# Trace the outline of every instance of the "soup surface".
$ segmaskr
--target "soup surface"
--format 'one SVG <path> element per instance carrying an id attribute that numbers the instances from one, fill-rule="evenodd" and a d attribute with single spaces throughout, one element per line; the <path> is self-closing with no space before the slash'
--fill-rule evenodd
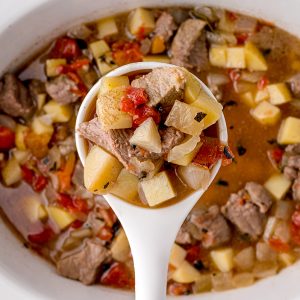
<path id="1" fill-rule="evenodd" d="M 23 239 L 25 246 L 32 249 L 53 263 L 59 274 L 86 284 L 100 284 L 129 289 L 134 288 L 134 271 L 128 242 L 118 220 L 101 195 L 93 195 L 83 187 L 83 169 L 77 157 L 74 140 L 74 128 L 77 111 L 84 96 L 100 77 L 118 66 L 137 61 L 156 61 L 172 63 L 190 70 L 207 84 L 223 107 L 229 131 L 229 143 L 235 158 L 231 165 L 223 167 L 212 185 L 184 223 L 177 237 L 170 259 L 168 293 L 174 295 L 218 291 L 251 285 L 257 280 L 274 275 L 297 260 L 300 252 L 300 176 L 300 41 L 272 24 L 261 20 L 212 7 L 193 8 L 137 9 L 128 13 L 78 26 L 66 31 L 65 36 L 59 37 L 45 51 L 18 73 L 4 75 L 0 84 L 0 128 L 1 210 Z M 213 160 L 218 155 L 203 143 L 199 150 Z M 222 151 L 228 159 L 233 158 L 230 152 Z M 198 164 L 204 163 L 201 156 L 196 156 Z M 208 130 L 206 136 L 216 136 Z"/>

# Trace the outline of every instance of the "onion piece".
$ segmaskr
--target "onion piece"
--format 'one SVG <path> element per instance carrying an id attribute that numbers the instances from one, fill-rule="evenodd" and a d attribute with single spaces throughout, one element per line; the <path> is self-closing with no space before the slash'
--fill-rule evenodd
<path id="1" fill-rule="evenodd" d="M 267 243 L 263 242 L 258 242 L 256 245 L 256 257 L 258 261 L 263 262 L 275 262 L 277 257 L 276 253 Z"/>
<path id="2" fill-rule="evenodd" d="M 234 46 L 237 44 L 237 40 L 234 34 L 229 33 L 225 32 L 213 32 L 207 31 L 206 33 L 206 37 L 210 44 L 227 45 Z"/>
<path id="3" fill-rule="evenodd" d="M 191 164 L 187 166 L 179 166 L 177 170 L 177 173 L 182 180 L 191 188 L 195 190 L 199 189 L 200 188 L 206 188 L 209 182 L 210 178 L 210 171 L 206 168 L 201 167 L 193 164 Z"/>
<path id="4" fill-rule="evenodd" d="M 235 266 L 240 270 L 245 271 L 250 270 L 253 268 L 255 261 L 255 255 L 253 247 L 247 247 L 242 250 L 235 255 L 234 260 Z"/>
<path id="5" fill-rule="evenodd" d="M 289 201 L 277 201 L 275 212 L 275 217 L 279 219 L 287 221 L 288 220 L 289 220 L 292 214 L 293 210 L 293 203 Z"/>
<path id="6" fill-rule="evenodd" d="M 193 11 L 192 10 L 192 14 L 198 18 L 206 20 L 211 22 L 215 22 L 217 19 L 217 17 L 214 10 L 212 8 L 205 6 L 198 6 L 200 7 L 195 7 Z"/>
<path id="7" fill-rule="evenodd" d="M 268 241 L 272 235 L 274 231 L 275 227 L 278 222 L 277 218 L 273 216 L 272 216 L 268 218 L 265 229 L 263 235 L 263 239 L 266 241 Z"/>
<path id="8" fill-rule="evenodd" d="M 233 85 L 234 89 L 234 90 L 237 94 L 244 93 L 250 91 L 252 91 L 256 89 L 256 84 L 248 82 L 242 81 L 234 81 Z"/>
<path id="9" fill-rule="evenodd" d="M 241 80 L 248 82 L 255 83 L 256 83 L 261 79 L 264 74 L 264 72 L 261 72 L 257 71 L 251 72 L 243 70 L 241 73 L 240 81 Z"/>
<path id="10" fill-rule="evenodd" d="M 0 125 L 8 128 L 14 131 L 15 131 L 17 123 L 16 125 L 16 123 L 13 118 L 10 117 L 6 115 L 2 114 L 0 114 Z"/>
<path id="11" fill-rule="evenodd" d="M 222 291 L 226 290 L 231 289 L 234 287 L 232 278 L 233 280 L 232 272 L 229 272 L 225 273 L 214 273 L 212 276 L 212 286 L 215 291 Z"/>
<path id="12" fill-rule="evenodd" d="M 227 84 L 230 81 L 227 75 L 219 73 L 209 73 L 207 76 L 207 81 L 209 86 L 218 86 Z"/>
<path id="13" fill-rule="evenodd" d="M 290 228 L 287 222 L 283 221 L 280 221 L 276 226 L 274 231 L 274 235 L 273 235 L 275 239 L 278 239 L 284 243 L 288 243 L 290 240 L 291 239 Z"/>
<path id="14" fill-rule="evenodd" d="M 257 262 L 254 267 L 253 272 L 254 277 L 259 279 L 264 278 L 275 275 L 277 272 L 278 268 L 278 264 L 275 262 L 264 262 L 266 263 Z"/>
<path id="15" fill-rule="evenodd" d="M 235 274 L 233 278 L 234 286 L 238 288 L 239 287 L 245 287 L 253 284 L 255 279 L 253 274 L 249 272 L 245 272 L 243 273 L 239 273 Z"/>

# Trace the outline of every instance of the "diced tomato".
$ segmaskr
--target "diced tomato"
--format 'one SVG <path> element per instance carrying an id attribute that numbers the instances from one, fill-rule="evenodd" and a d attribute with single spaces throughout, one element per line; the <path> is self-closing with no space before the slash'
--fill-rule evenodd
<path id="1" fill-rule="evenodd" d="M 268 155 L 271 161 L 274 161 L 276 164 L 280 164 L 281 161 L 284 153 L 284 150 L 278 147 L 268 151 Z"/>
<path id="2" fill-rule="evenodd" d="M 236 35 L 237 41 L 237 42 L 239 45 L 243 45 L 247 40 L 249 38 L 249 34 L 247 33 L 240 33 Z"/>
<path id="3" fill-rule="evenodd" d="M 65 164 L 60 170 L 56 172 L 57 177 L 58 176 L 60 184 L 60 192 L 67 192 L 71 187 L 71 179 L 75 166 L 76 160 L 76 156 L 74 152 L 73 152 L 71 153 L 70 153 L 67 159 Z"/>
<path id="4" fill-rule="evenodd" d="M 291 249 L 290 248 L 289 244 L 286 243 L 281 241 L 280 239 L 273 238 L 269 240 L 269 244 L 271 248 L 278 252 L 287 252 Z"/>
<path id="5" fill-rule="evenodd" d="M 111 228 L 107 226 L 103 226 L 100 230 L 98 234 L 98 236 L 101 240 L 106 241 L 110 241 L 112 239 L 113 235 L 112 230 Z"/>
<path id="6" fill-rule="evenodd" d="M 123 97 L 120 103 L 120 107 L 121 111 L 125 112 L 131 115 L 134 115 L 135 113 L 136 108 L 132 100 L 124 97 L 124 99 Z"/>
<path id="7" fill-rule="evenodd" d="M 37 192 L 41 192 L 46 187 L 48 183 L 48 179 L 44 176 L 43 175 L 39 175 L 35 174 L 34 178 L 33 176 L 32 185 L 33 189 Z"/>
<path id="8" fill-rule="evenodd" d="M 229 77 L 232 82 L 235 82 L 239 80 L 241 76 L 241 73 L 239 69 L 229 69 L 228 72 Z"/>
<path id="9" fill-rule="evenodd" d="M 70 64 L 64 65 L 60 65 L 57 70 L 59 74 L 66 74 L 71 72 L 72 73 L 77 70 L 80 69 L 85 66 L 89 65 L 90 63 L 89 59 L 79 59 Z"/>
<path id="10" fill-rule="evenodd" d="M 101 214 L 107 226 L 112 227 L 117 220 L 117 218 L 115 214 L 111 208 L 107 209 L 100 209 L 100 211 L 99 211 Z"/>
<path id="11" fill-rule="evenodd" d="M 174 296 L 187 295 L 191 293 L 191 286 L 189 284 L 177 283 L 172 283 L 168 285 L 168 294 L 172 296 Z"/>
<path id="12" fill-rule="evenodd" d="M 139 105 L 147 103 L 149 101 L 148 96 L 144 88 L 137 88 L 129 86 L 129 87 L 126 88 L 124 98 L 128 98 L 129 99 L 133 102 L 135 106 L 139 106 Z"/>
<path id="13" fill-rule="evenodd" d="M 196 246 L 193 246 L 187 249 L 187 253 L 186 258 L 187 261 L 193 264 L 196 261 L 200 259 L 201 251 L 201 249 L 199 245 L 194 245 Z"/>
<path id="14" fill-rule="evenodd" d="M 41 232 L 33 234 L 29 234 L 28 237 L 28 241 L 34 244 L 36 244 L 41 245 L 46 243 L 53 239 L 55 235 L 54 231 L 48 226 L 46 226 Z"/>
<path id="15" fill-rule="evenodd" d="M 134 280 L 135 279 L 131 278 L 130 273 L 128 269 L 125 264 L 118 262 L 114 262 L 107 271 L 104 272 L 101 277 L 100 282 L 105 285 L 113 286 L 121 288 L 128 288 L 133 286 L 134 284 Z"/>
<path id="16" fill-rule="evenodd" d="M 81 226 L 85 223 L 79 220 L 75 220 L 71 225 L 71 227 L 77 229 L 81 227 L 83 227 Z"/>
<path id="17" fill-rule="evenodd" d="M 116 64 L 120 66 L 131 63 L 136 62 L 142 61 L 143 57 L 143 56 L 140 50 L 140 46 L 137 42 L 127 41 L 116 41 L 112 46 L 112 54 L 114 61 L 115 59 Z"/>
<path id="18" fill-rule="evenodd" d="M 69 211 L 73 213 L 79 213 L 79 212 L 87 214 L 89 210 L 88 207 L 86 200 L 78 198 L 72 198 L 70 195 L 61 193 L 59 195 L 58 193 L 58 198 L 57 200 L 59 204 L 60 205 L 65 208 Z"/>
<path id="19" fill-rule="evenodd" d="M 33 180 L 34 176 L 34 171 L 30 169 L 24 165 L 22 167 L 21 165 L 22 172 L 22 176 L 23 180 L 27 182 L 28 184 L 32 185 Z"/>
<path id="20" fill-rule="evenodd" d="M 141 41 L 141 40 L 145 39 L 146 35 L 146 32 L 144 27 L 143 26 L 141 27 L 140 28 L 137 34 L 136 35 L 137 40 Z"/>
<path id="21" fill-rule="evenodd" d="M 62 37 L 57 39 L 53 47 L 50 52 L 49 56 L 52 58 L 64 58 L 68 59 L 73 60 L 79 57 L 82 53 L 75 39 L 74 39 L 67 37 Z"/>
<path id="22" fill-rule="evenodd" d="M 0 126 L 0 151 L 3 151 L 8 150 L 14 147 L 15 143 L 15 133 L 10 129 L 6 127 L 2 126 Z"/>
<path id="23" fill-rule="evenodd" d="M 136 113 L 133 117 L 133 127 L 137 127 L 142 123 L 148 118 L 150 117 L 153 118 L 154 122 L 157 124 L 159 124 L 161 119 L 160 115 L 158 111 L 152 107 L 145 105 L 142 106 L 137 108 L 135 113 Z"/>
<path id="24" fill-rule="evenodd" d="M 233 12 L 229 11 L 226 11 L 226 14 L 229 20 L 233 22 L 237 20 L 238 18 L 237 14 Z"/>
<path id="25" fill-rule="evenodd" d="M 263 90 L 269 83 L 270 82 L 268 78 L 266 76 L 262 76 L 261 78 L 257 83 L 257 87 L 259 90 Z"/>

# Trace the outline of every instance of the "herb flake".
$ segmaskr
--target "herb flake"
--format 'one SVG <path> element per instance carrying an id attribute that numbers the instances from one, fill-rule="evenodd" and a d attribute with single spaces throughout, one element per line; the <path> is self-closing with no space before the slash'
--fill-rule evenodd
<path id="1" fill-rule="evenodd" d="M 199 114 L 198 112 L 194 118 L 194 120 L 198 121 L 196 122 L 201 122 L 206 116 L 207 114 L 203 112 L 199 112 Z"/>
<path id="2" fill-rule="evenodd" d="M 237 151 L 239 156 L 243 156 L 247 151 L 247 149 L 241 145 L 238 145 L 237 147 Z"/>
<path id="3" fill-rule="evenodd" d="M 227 107 L 232 106 L 237 106 L 238 105 L 236 101 L 232 100 L 228 100 L 230 101 L 225 102 L 223 106 L 224 109 L 226 107 L 229 106 Z"/>
<path id="4" fill-rule="evenodd" d="M 108 182 L 102 187 L 105 189 L 109 186 L 109 182 Z"/>

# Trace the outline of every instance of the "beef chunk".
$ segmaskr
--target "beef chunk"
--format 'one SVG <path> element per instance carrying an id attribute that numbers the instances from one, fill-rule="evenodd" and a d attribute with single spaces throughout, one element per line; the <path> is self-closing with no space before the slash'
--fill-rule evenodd
<path id="1" fill-rule="evenodd" d="M 166 154 L 174 147 L 182 142 L 185 136 L 185 134 L 178 130 L 173 127 L 167 127 L 166 129 L 160 130 L 160 132 L 162 140 L 162 155 Z"/>
<path id="2" fill-rule="evenodd" d="M 80 281 L 85 284 L 89 285 L 95 282 L 96 278 L 99 268 L 104 261 L 108 258 L 109 254 L 108 250 L 103 246 L 95 241 L 91 240 L 87 240 L 84 245 L 79 251 L 68 254 L 59 259 L 57 263 L 57 270 L 59 274 L 65 277 Z"/>
<path id="3" fill-rule="evenodd" d="M 22 117 L 27 118 L 33 114 L 35 109 L 36 105 L 34 101 L 30 96 L 27 89 L 19 79 L 15 75 L 11 74 L 6 74 L 4 77 L 3 83 L 0 83 L 2 87 L 0 93 L 0 109 L 7 114 L 13 117 Z"/>
<path id="4" fill-rule="evenodd" d="M 247 189 L 240 190 L 237 194 L 233 193 L 229 198 L 226 204 L 222 208 L 222 212 L 226 218 L 232 222 L 238 228 L 241 233 L 247 234 L 253 239 L 257 239 L 262 233 L 266 215 L 264 214 L 268 211 L 272 204 L 270 196 L 267 193 L 262 186 L 252 182 L 247 184 L 246 185 Z"/>
<path id="5" fill-rule="evenodd" d="M 77 90 L 77 86 L 75 82 L 65 75 L 61 75 L 46 83 L 46 90 L 49 95 L 55 100 L 59 103 L 63 104 L 67 104 L 76 102 L 76 101 L 81 97 L 72 91 Z"/>
<path id="6" fill-rule="evenodd" d="M 192 243 L 192 239 L 191 234 L 187 231 L 186 231 L 184 227 L 181 227 L 178 233 L 176 238 L 176 242 L 180 244 L 190 244 Z"/>
<path id="7" fill-rule="evenodd" d="M 238 33 L 254 33 L 256 29 L 257 25 L 257 19 L 255 18 L 243 15 L 239 15 L 236 21 L 235 22 L 235 29 L 234 31 Z"/>
<path id="8" fill-rule="evenodd" d="M 156 25 L 154 31 L 155 36 L 159 36 L 162 37 L 165 43 L 169 41 L 177 27 L 171 14 L 167 13 L 168 12 L 163 12 L 160 16 L 156 22 Z"/>
<path id="9" fill-rule="evenodd" d="M 253 35 L 249 37 L 249 40 L 254 43 L 257 47 L 263 50 L 267 50 L 272 49 L 274 42 L 274 30 L 272 27 L 268 26 L 263 26 L 258 32 Z"/>
<path id="10" fill-rule="evenodd" d="M 166 106 L 174 105 L 175 100 L 180 100 L 182 97 L 185 83 L 185 79 L 184 75 L 182 71 L 176 68 L 164 67 L 166 68 L 156 68 L 151 72 L 139 78 L 132 81 L 131 86 L 138 88 L 144 88 L 149 96 L 149 105 L 154 106 L 159 103 Z"/>
<path id="11" fill-rule="evenodd" d="M 287 81 L 294 96 L 295 97 L 297 98 L 300 97 L 300 73 L 298 73 L 288 79 L 288 81 Z"/>
<path id="12" fill-rule="evenodd" d="M 272 204 L 272 199 L 270 195 L 266 189 L 261 185 L 257 183 L 253 182 L 249 182 L 245 185 L 245 189 L 247 193 L 248 193 L 250 197 L 252 202 L 258 207 L 261 213 L 266 213 Z"/>
<path id="13" fill-rule="evenodd" d="M 229 241 L 231 237 L 230 229 L 225 219 L 221 214 L 217 205 L 213 205 L 207 210 L 198 210 L 191 213 L 190 218 L 190 222 L 195 225 L 198 231 L 198 235 L 196 237 L 194 234 L 194 238 L 201 240 L 203 247 L 208 248 L 215 247 Z"/>
<path id="14" fill-rule="evenodd" d="M 194 57 L 202 51 L 207 55 L 207 51 L 205 43 L 203 43 L 203 38 L 201 38 L 203 28 L 207 24 L 204 21 L 196 19 L 189 19 L 182 23 L 172 43 L 171 50 L 172 57 L 171 62 L 177 65 L 189 68 L 196 68 L 199 72 L 207 67 L 207 62 L 205 59 L 205 65 L 198 64 L 203 61 L 203 58 L 200 60 Z"/>

